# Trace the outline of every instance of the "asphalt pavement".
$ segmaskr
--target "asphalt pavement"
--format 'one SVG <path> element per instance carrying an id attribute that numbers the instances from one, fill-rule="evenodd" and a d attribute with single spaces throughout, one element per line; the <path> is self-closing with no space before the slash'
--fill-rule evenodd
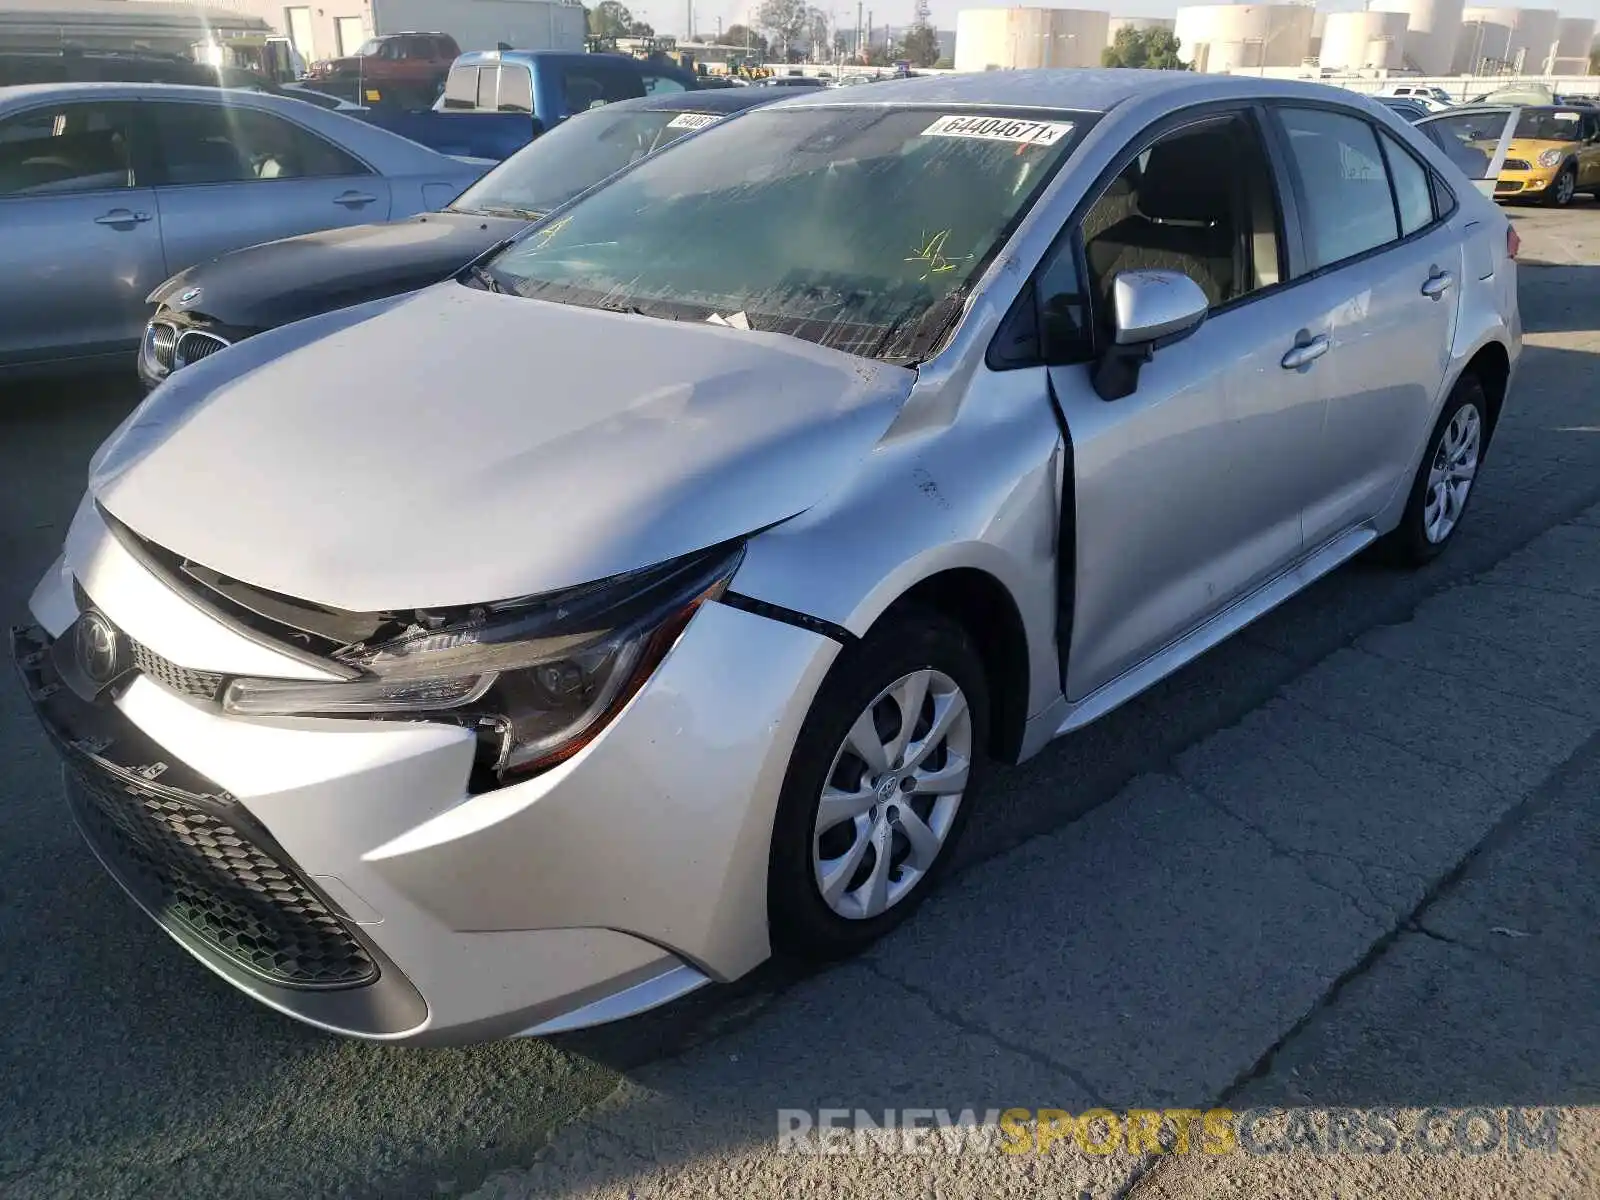
<path id="1" fill-rule="evenodd" d="M 994 773 L 956 874 L 913 923 L 861 960 L 811 975 L 783 963 L 634 1022 L 558 1039 L 417 1052 L 332 1040 L 256 1007 L 191 962 L 129 905 L 79 844 L 57 799 L 56 768 L 13 680 L 0 683 L 0 789 L 9 815 L 0 844 L 0 1105 L 0 1194 L 6 1197 L 621 1196 L 1251 1196 L 1596 1195 L 1600 980 L 1596 949 L 1600 687 L 1600 204 L 1558 213 L 1520 210 L 1527 354 L 1464 529 L 1444 559 L 1413 575 L 1357 561 L 1114 715 L 1015 770 Z M 831 1109 L 1207 1109 L 1218 1106 L 1413 1114 L 1431 1108 L 1559 1108 L 1561 1145 L 1524 1154 L 1083 1154 L 782 1154 L 777 1114 Z M 127 380 L 0 391 L 0 612 L 12 618 L 61 543 L 93 447 L 137 399 Z"/>

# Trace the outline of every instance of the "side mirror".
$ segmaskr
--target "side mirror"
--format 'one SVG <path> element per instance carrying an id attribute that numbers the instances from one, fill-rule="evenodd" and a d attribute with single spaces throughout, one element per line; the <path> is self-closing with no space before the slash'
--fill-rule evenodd
<path id="1" fill-rule="evenodd" d="M 1092 370 L 1092 383 L 1103 401 L 1122 399 L 1136 390 L 1141 367 L 1153 357 L 1154 352 L 1190 336 L 1205 319 L 1209 306 L 1205 294 L 1193 280 L 1181 272 L 1166 270 L 1137 270 L 1117 273 L 1112 289 L 1112 340 Z"/>

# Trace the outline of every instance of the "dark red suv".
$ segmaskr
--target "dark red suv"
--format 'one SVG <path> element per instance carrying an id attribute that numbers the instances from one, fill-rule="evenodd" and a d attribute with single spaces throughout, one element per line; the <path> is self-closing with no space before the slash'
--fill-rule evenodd
<path id="1" fill-rule="evenodd" d="M 461 52 L 456 40 L 448 34 L 431 32 L 406 32 L 372 38 L 361 45 L 353 55 L 315 63 L 309 72 L 313 78 L 334 80 L 361 78 L 365 83 L 417 86 L 438 85 Z"/>

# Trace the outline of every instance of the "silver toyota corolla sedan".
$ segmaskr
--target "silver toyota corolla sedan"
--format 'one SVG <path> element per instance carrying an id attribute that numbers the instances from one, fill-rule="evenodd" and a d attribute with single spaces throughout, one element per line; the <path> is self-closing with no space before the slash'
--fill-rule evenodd
<path id="1" fill-rule="evenodd" d="M 45 575 L 14 647 L 33 702 L 63 756 L 69 808 L 106 870 L 194 957 L 262 1002 L 328 1031 L 408 1042 L 550 1032 L 615 1019 L 749 971 L 776 949 L 827 959 L 856 951 L 903 920 L 940 876 L 967 821 L 984 821 L 983 776 L 1110 711 L 1375 542 L 1410 564 L 1438 555 L 1458 531 L 1520 355 L 1514 233 L 1435 144 L 1358 97 L 1306 83 L 1122 71 L 975 74 L 808 95 L 713 128 L 569 203 L 451 282 L 264 332 L 171 377 L 101 447 L 61 558 Z"/>
<path id="2" fill-rule="evenodd" d="M 146 296 L 176 272 L 227 251 L 281 237 L 404 217 L 444 206 L 482 173 L 485 167 L 450 158 L 358 120 L 297 100 L 239 90 L 152 84 L 84 83 L 0 88 L 0 326 L 0 373 L 33 373 L 99 359 L 131 364 L 148 316 Z"/>

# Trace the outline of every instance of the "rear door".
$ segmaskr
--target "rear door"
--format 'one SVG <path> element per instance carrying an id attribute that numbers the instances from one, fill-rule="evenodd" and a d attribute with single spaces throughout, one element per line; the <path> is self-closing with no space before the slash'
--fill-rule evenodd
<path id="1" fill-rule="evenodd" d="M 0 119 L 0 306 L 0 362 L 76 357 L 122 350 L 136 343 L 146 316 L 145 296 L 167 277 L 153 191 L 139 176 L 133 104 L 122 101 L 41 105 Z"/>
<path id="2" fill-rule="evenodd" d="M 1428 431 L 1448 368 L 1464 274 L 1463 231 L 1449 219 L 1458 211 L 1449 191 L 1436 186 L 1430 167 L 1399 138 L 1349 110 L 1283 105 L 1275 109 L 1285 136 L 1281 140 L 1294 178 L 1306 280 L 1329 303 L 1326 366 L 1329 398 L 1319 450 L 1305 464 L 1315 492 L 1302 518 L 1308 548 L 1355 529 L 1377 516 L 1400 486 L 1409 481 L 1418 444 Z"/>
<path id="3" fill-rule="evenodd" d="M 1477 107 L 1467 112 L 1447 112 L 1424 118 L 1414 124 L 1447 154 L 1477 190 L 1492 197 L 1521 113 L 1520 107 Z"/>
<path id="4" fill-rule="evenodd" d="M 387 220 L 390 209 L 389 183 L 345 151 L 294 122 L 258 109 L 203 101 L 142 102 L 160 146 L 162 174 L 155 190 L 168 269 L 174 272 L 233 249 L 313 231 Z"/>
<path id="5" fill-rule="evenodd" d="M 1590 111 L 1582 114 L 1581 140 L 1578 153 L 1579 161 L 1579 174 L 1578 187 L 1600 197 L 1600 112 Z"/>

